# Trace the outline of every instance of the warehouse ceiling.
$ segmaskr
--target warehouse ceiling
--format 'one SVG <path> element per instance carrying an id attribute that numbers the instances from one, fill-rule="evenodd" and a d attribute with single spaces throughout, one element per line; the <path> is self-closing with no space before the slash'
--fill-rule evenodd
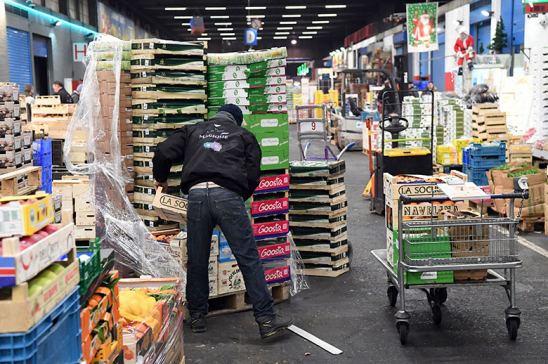
<path id="1" fill-rule="evenodd" d="M 324 42 L 326 47 L 336 44 L 341 44 L 345 36 L 372 22 L 381 21 L 385 17 L 396 12 L 405 12 L 405 2 L 417 2 L 398 0 L 361 0 L 357 1 L 339 0 L 276 0 L 245 0 L 241 1 L 229 0 L 188 0 L 184 1 L 168 0 L 122 0 L 125 5 L 137 11 L 138 15 L 157 25 L 162 37 L 179 40 L 194 40 L 198 38 L 191 35 L 189 21 L 192 16 L 202 16 L 205 24 L 205 33 L 200 38 L 210 41 L 210 48 L 224 48 L 225 43 L 234 43 L 243 46 L 244 30 L 249 27 L 249 20 L 255 18 L 260 19 L 263 23 L 258 33 L 260 47 L 287 46 L 294 39 L 302 45 Z"/>

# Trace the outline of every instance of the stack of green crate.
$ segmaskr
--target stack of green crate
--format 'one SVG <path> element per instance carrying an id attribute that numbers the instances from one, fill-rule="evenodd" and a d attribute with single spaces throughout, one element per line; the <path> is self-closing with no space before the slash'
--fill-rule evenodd
<path id="1" fill-rule="evenodd" d="M 208 108 L 210 117 L 216 114 L 222 105 L 230 103 L 238 105 L 244 113 L 244 126 L 255 135 L 261 147 L 262 152 L 261 171 L 270 171 L 287 169 L 289 165 L 289 141 L 285 68 L 287 51 L 283 48 L 276 48 L 271 50 L 226 54 L 208 55 Z"/>
<path id="2" fill-rule="evenodd" d="M 131 47 L 132 51 L 131 62 L 133 140 L 135 180 L 134 207 L 150 230 L 160 230 L 178 227 L 176 223 L 163 221 L 157 216 L 152 206 L 155 193 L 152 171 L 152 160 L 156 146 L 180 128 L 203 121 L 207 113 L 206 103 L 207 95 L 205 52 L 206 42 L 180 42 L 155 39 L 132 40 Z M 180 194 L 179 189 L 181 165 L 172 167 L 171 174 L 168 180 L 169 189 L 167 193 L 176 195 Z"/>

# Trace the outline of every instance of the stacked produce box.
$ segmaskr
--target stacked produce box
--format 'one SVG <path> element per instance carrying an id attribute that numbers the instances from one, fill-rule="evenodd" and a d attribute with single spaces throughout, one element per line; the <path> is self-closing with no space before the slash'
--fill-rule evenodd
<path id="1" fill-rule="evenodd" d="M 1 362 L 14 363 L 54 363 L 79 362 L 81 357 L 80 321 L 79 316 L 80 306 L 77 286 L 79 282 L 79 267 L 76 255 L 74 236 L 74 226 L 70 224 L 60 228 L 51 224 L 54 218 L 52 197 L 48 194 L 41 193 L 31 196 L 4 198 L 0 199 L 0 214 L 4 217 L 0 223 L 1 248 L 0 253 L 0 266 L 4 272 L 0 278 L 0 307 L 1 317 L 0 334 Z"/>
<path id="2" fill-rule="evenodd" d="M 152 205 L 155 193 L 152 172 L 152 159 L 156 146 L 179 128 L 202 121 L 207 113 L 205 105 L 206 93 L 204 50 L 206 44 L 202 42 L 180 42 L 150 39 L 132 41 L 131 72 L 134 170 L 135 174 L 134 205 L 146 225 L 152 230 L 162 230 L 177 227 L 177 224 L 161 220 L 153 210 Z M 172 176 L 167 180 L 171 190 L 165 192 L 175 195 L 181 194 L 178 189 L 182 165 L 172 167 Z"/>
<path id="3" fill-rule="evenodd" d="M 404 205 L 402 211 L 398 211 L 398 201 L 401 194 L 411 197 L 427 197 L 444 196 L 443 192 L 436 185 L 443 182 L 442 178 L 448 175 L 436 175 L 429 177 L 424 177 L 408 175 L 401 175 L 395 176 L 384 173 L 384 184 L 386 224 L 387 258 L 387 262 L 397 273 L 399 258 L 398 235 L 399 231 L 398 221 L 399 213 L 403 213 L 402 220 L 419 219 L 436 219 L 441 218 L 443 212 L 447 211 L 452 213 L 461 210 L 463 206 L 452 201 L 438 202 L 413 203 Z M 410 239 L 413 244 L 410 244 L 412 250 L 405 253 L 412 259 L 421 259 L 428 258 L 428 253 L 434 258 L 450 258 L 452 249 L 450 236 L 438 236 L 435 242 L 432 242 L 431 234 L 418 230 Z M 430 272 L 424 273 L 406 272 L 405 284 L 454 283 L 454 275 L 452 271 L 444 272 Z M 462 174 L 454 173 L 458 176 L 465 178 Z"/>
<path id="4" fill-rule="evenodd" d="M 466 107 L 463 101 L 457 98 L 445 98 L 442 96 L 438 97 L 436 94 L 435 106 L 436 106 L 435 118 L 436 126 L 436 145 L 451 144 L 452 140 L 460 138 L 464 136 L 471 136 L 472 129 L 465 121 L 465 111 Z"/>
<path id="5" fill-rule="evenodd" d="M 474 143 L 463 149 L 463 172 L 467 174 L 469 181 L 474 183 L 479 186 L 486 186 L 488 183 L 488 173 L 490 169 L 500 166 L 505 164 L 506 158 L 506 143 L 493 142 L 480 144 Z"/>
<path id="6" fill-rule="evenodd" d="M 291 181 L 289 197 L 290 207 L 290 224 L 293 237 L 304 263 L 304 274 L 331 277 L 336 277 L 348 271 L 350 265 L 349 254 L 349 246 L 347 238 L 347 200 L 344 181 L 345 161 L 333 162 L 326 162 L 301 161 L 290 163 L 290 175 Z"/>
<path id="7" fill-rule="evenodd" d="M 408 120 L 409 124 L 408 128 L 399 134 L 399 138 L 419 139 L 416 141 L 405 142 L 406 146 L 430 148 L 431 131 L 434 111 L 432 104 L 432 98 L 429 96 L 417 97 L 409 96 L 405 96 L 402 105 L 402 116 Z M 390 147 L 388 144 L 384 147 Z M 422 137 L 425 140 L 420 140 Z"/>
<path id="8" fill-rule="evenodd" d="M 93 291 L 86 292 L 88 297 L 84 301 L 80 312 L 82 343 L 82 355 L 85 362 L 90 364 L 101 363 L 124 363 L 122 350 L 123 346 L 123 340 L 122 327 L 125 322 L 121 320 L 120 311 L 119 274 L 117 271 L 111 271 L 102 278 L 98 286 L 93 287 Z"/>
<path id="9" fill-rule="evenodd" d="M 96 208 L 90 183 L 88 177 L 66 176 L 61 180 L 53 181 L 53 193 L 57 196 L 61 196 L 62 205 L 61 212 L 63 225 L 71 223 L 75 223 L 75 236 L 76 240 L 88 241 L 96 238 Z"/>
<path id="10" fill-rule="evenodd" d="M 289 138 L 285 70 L 287 51 L 284 47 L 261 51 L 227 54 L 208 54 L 208 104 L 209 116 L 215 115 L 222 105 L 231 103 L 240 106 L 244 114 L 244 127 L 255 135 L 260 146 L 262 154 L 261 167 L 262 174 L 260 184 L 252 198 L 248 201 L 252 218 L 253 230 L 265 272 L 267 284 L 279 283 L 290 279 L 289 265 L 290 245 L 287 237 L 288 231 L 288 197 L 287 192 L 289 183 L 287 170 L 289 163 Z M 219 271 L 220 283 L 222 284 L 221 272 L 237 269 L 237 263 L 220 263 Z M 220 238 L 220 260 L 224 251 L 230 251 L 226 239 Z"/>
<path id="11" fill-rule="evenodd" d="M 20 119 L 19 88 L 17 84 L 13 83 L 0 83 L 0 175 L 18 170 L 26 166 L 32 166 L 32 150 L 31 146 L 32 140 L 32 133 L 26 131 L 22 131 L 22 123 Z"/>

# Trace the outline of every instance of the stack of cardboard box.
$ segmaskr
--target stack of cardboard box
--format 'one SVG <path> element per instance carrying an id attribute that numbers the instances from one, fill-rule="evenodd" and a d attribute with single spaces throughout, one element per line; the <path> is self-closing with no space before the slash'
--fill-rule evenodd
<path id="1" fill-rule="evenodd" d="M 2 82 L 0 85 L 0 174 L 12 172 L 27 166 L 32 166 L 32 132 L 22 130 L 22 123 L 20 119 L 19 86 L 14 83 L 6 83 Z"/>
<path id="2" fill-rule="evenodd" d="M 57 180 L 53 181 L 53 194 L 61 196 L 62 201 L 61 216 L 62 214 L 61 223 L 64 225 L 71 223 L 75 223 L 75 236 L 76 240 L 84 240 L 88 241 L 96 237 L 96 210 L 93 197 L 93 192 L 88 178 L 84 176 L 80 177 L 72 176 L 67 176 L 62 180 Z"/>
<path id="3" fill-rule="evenodd" d="M 206 44 L 202 42 L 179 42 L 154 39 L 132 40 L 131 47 L 131 69 L 133 140 L 135 182 L 134 205 L 147 227 L 152 230 L 163 230 L 178 226 L 172 222 L 164 221 L 155 214 L 152 207 L 154 196 L 154 182 L 152 174 L 152 160 L 156 146 L 178 129 L 186 125 L 202 122 L 207 112 L 205 105 L 206 91 L 204 51 Z M 171 189 L 165 193 L 177 195 L 182 165 L 172 167 L 172 176 L 167 180 Z"/>

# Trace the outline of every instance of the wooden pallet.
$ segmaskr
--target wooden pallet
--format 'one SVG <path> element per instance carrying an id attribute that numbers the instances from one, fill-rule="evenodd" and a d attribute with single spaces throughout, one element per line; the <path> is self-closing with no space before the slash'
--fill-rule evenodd
<path id="1" fill-rule="evenodd" d="M 330 206 L 322 206 L 306 208 L 307 209 L 301 208 L 295 209 L 295 204 L 290 205 L 289 215 L 302 215 L 321 216 L 325 216 L 330 218 L 340 216 L 346 214 L 348 210 L 346 201 L 338 205 Z"/>
<path id="2" fill-rule="evenodd" d="M 132 98 L 155 100 L 207 100 L 207 96 L 204 89 L 204 93 L 184 92 L 177 92 L 147 91 L 132 91 Z"/>
<path id="3" fill-rule="evenodd" d="M 0 176 L 0 197 L 28 195 L 40 189 L 42 183 L 41 180 L 41 167 L 26 167 L 1 175 Z"/>
<path id="4" fill-rule="evenodd" d="M 252 305 L 246 302 L 246 291 L 241 291 L 237 292 L 233 292 L 215 296 L 208 299 L 209 310 L 208 317 L 211 317 L 250 310 L 252 309 Z M 290 298 L 289 289 L 290 288 L 289 283 L 285 282 L 281 284 L 270 285 L 269 288 L 275 303 L 279 303 L 287 300 Z"/>
<path id="5" fill-rule="evenodd" d="M 290 173 L 292 177 L 333 177 L 343 175 L 345 171 L 345 164 L 344 160 L 334 162 L 322 162 L 306 161 L 292 162 L 290 166 Z"/>
<path id="6" fill-rule="evenodd" d="M 340 204 L 347 201 L 345 190 L 345 184 L 340 185 L 330 186 L 332 188 L 329 190 L 311 190 L 319 193 L 311 193 L 307 194 L 300 191 L 311 191 L 306 189 L 300 190 L 292 189 L 289 193 L 289 201 L 292 203 L 305 203 L 324 204 L 335 205 Z"/>
<path id="7" fill-rule="evenodd" d="M 518 229 L 523 232 L 528 232 L 539 231 L 543 230 L 545 226 L 544 221 L 545 223 L 545 218 L 543 217 L 532 217 L 528 218 L 522 218 L 522 219 L 518 225 Z"/>
<path id="8" fill-rule="evenodd" d="M 290 228 L 292 231 L 292 235 L 295 240 L 315 240 L 333 242 L 339 241 L 348 238 L 346 230 L 346 224 L 339 229 L 334 231 L 328 231 L 312 232 L 308 233 L 307 231 L 304 232 L 294 231 L 295 229 Z"/>
<path id="9" fill-rule="evenodd" d="M 206 86 L 208 82 L 204 79 L 197 79 L 195 80 L 183 77 L 180 78 L 176 77 L 167 77 L 155 75 L 152 73 L 147 74 L 147 72 L 138 72 L 140 73 L 135 73 L 131 81 L 132 84 L 152 84 L 175 85 L 200 86 Z"/>
<path id="10" fill-rule="evenodd" d="M 346 214 L 339 214 L 338 216 L 330 217 L 310 215 L 295 215 L 293 214 L 289 216 L 290 226 L 295 227 L 313 227 L 335 229 L 347 224 Z"/>
<path id="11" fill-rule="evenodd" d="M 348 267 L 343 267 L 335 269 L 327 268 L 306 268 L 299 271 L 301 274 L 309 276 L 326 277 L 335 278 L 349 271 L 351 269 Z"/>

